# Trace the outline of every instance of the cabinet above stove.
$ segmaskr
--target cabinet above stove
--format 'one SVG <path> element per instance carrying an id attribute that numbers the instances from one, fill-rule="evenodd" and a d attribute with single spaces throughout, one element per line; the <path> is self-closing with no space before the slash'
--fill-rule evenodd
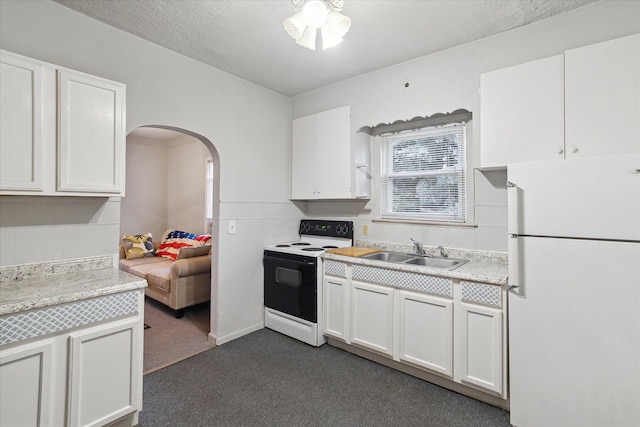
<path id="1" fill-rule="evenodd" d="M 351 122 L 350 107 L 346 106 L 294 119 L 292 129 L 292 171 L 291 200 L 370 199 L 370 142 L 369 135 L 352 131 Z"/>

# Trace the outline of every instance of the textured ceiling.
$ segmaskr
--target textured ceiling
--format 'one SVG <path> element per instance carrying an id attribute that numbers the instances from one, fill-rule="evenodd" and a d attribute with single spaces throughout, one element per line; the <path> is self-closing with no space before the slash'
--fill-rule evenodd
<path id="1" fill-rule="evenodd" d="M 61 4 L 105 23 L 282 94 L 291 96 L 349 78 L 423 56 L 579 8 L 601 0 L 346 0 L 342 13 L 352 19 L 352 27 L 342 43 L 328 50 L 309 50 L 297 45 L 284 30 L 281 22 L 295 12 L 290 0 L 53 0 Z"/>

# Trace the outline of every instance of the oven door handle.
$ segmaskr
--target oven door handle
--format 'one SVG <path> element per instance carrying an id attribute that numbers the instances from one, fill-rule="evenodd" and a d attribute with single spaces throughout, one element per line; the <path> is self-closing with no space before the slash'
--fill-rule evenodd
<path id="1" fill-rule="evenodd" d="M 272 261 L 277 262 L 283 262 L 281 261 L 292 262 L 298 264 L 300 264 L 310 266 L 314 266 L 316 262 L 304 261 L 290 260 L 290 259 L 274 257 L 270 256 L 264 256 L 264 260 Z"/>

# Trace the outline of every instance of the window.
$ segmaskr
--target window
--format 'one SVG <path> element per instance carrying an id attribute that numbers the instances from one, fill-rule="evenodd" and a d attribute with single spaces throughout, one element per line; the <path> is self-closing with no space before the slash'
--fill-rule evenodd
<path id="1" fill-rule="evenodd" d="M 455 222 L 465 223 L 466 215 L 465 203 L 466 159 L 466 127 L 463 122 L 436 128 L 432 127 L 415 131 L 406 131 L 382 137 L 381 144 L 381 219 L 425 220 Z"/>

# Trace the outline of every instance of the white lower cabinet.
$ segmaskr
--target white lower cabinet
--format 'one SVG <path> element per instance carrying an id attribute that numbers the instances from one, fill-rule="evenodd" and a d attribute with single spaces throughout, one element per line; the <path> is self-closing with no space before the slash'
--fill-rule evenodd
<path id="1" fill-rule="evenodd" d="M 351 288 L 351 343 L 391 356 L 393 352 L 393 336 L 394 318 L 393 314 L 394 298 L 394 289 L 389 287 L 356 281 L 352 281 Z"/>
<path id="2" fill-rule="evenodd" d="M 324 287 L 324 334 L 347 344 L 371 351 L 399 362 L 467 387 L 499 399 L 507 399 L 507 341 L 505 291 L 503 286 L 457 280 L 425 274 L 409 273 L 374 267 L 359 267 L 357 274 L 353 273 L 352 264 L 330 261 L 330 269 L 325 262 Z M 363 282 L 362 277 L 371 277 L 384 283 Z M 337 277 L 333 271 L 340 271 Z"/>
<path id="3" fill-rule="evenodd" d="M 323 285 L 324 289 L 323 305 L 324 313 L 324 334 L 344 341 L 348 341 L 349 319 L 349 288 L 347 284 L 347 279 L 327 276 L 325 276 Z"/>
<path id="4" fill-rule="evenodd" d="M 3 317 L 5 324 L 14 325 L 29 317 L 32 331 L 47 330 L 69 322 L 71 329 L 61 326 L 59 331 L 14 342 L 0 347 L 0 426 L 105 426 L 115 422 L 119 425 L 137 425 L 137 413 L 142 405 L 143 319 L 143 291 L 136 291 L 127 304 L 137 306 L 137 313 L 125 314 L 123 306 L 113 306 L 97 301 L 117 301 L 109 296 L 61 306 L 47 307 L 33 312 L 19 313 Z M 120 310 L 124 314 L 118 317 L 83 324 L 83 319 L 97 318 Z M 52 312 L 66 313 L 66 318 L 48 315 Z M 69 310 L 56 310 L 67 306 L 74 306 Z M 47 324 L 38 324 L 39 319 Z"/>
<path id="5" fill-rule="evenodd" d="M 69 406 L 68 417 L 70 426 L 101 426 L 118 419 L 136 410 L 138 403 L 137 391 L 140 387 L 141 367 L 137 362 L 137 356 L 141 350 L 141 344 L 138 339 L 140 326 L 138 319 L 131 319 L 86 330 L 71 334 L 69 338 L 69 377 L 68 402 Z"/>
<path id="6" fill-rule="evenodd" d="M 42 341 L 20 345 L 5 351 L 0 351 L 0 426 L 50 426 L 55 425 L 51 422 L 52 392 L 52 362 L 54 347 L 54 341 L 50 339 Z"/>
<path id="7" fill-rule="evenodd" d="M 471 384 L 502 395 L 504 370 L 503 355 L 503 310 L 471 304 L 461 303 L 458 308 L 458 318 L 456 322 L 456 332 L 459 344 L 456 354 L 459 358 L 459 368 L 456 375 L 462 383 Z"/>
<path id="8" fill-rule="evenodd" d="M 415 292 L 396 290 L 396 298 L 397 306 L 396 315 L 397 359 L 403 361 L 426 368 L 452 378 L 453 374 L 453 300 L 432 296 Z"/>

